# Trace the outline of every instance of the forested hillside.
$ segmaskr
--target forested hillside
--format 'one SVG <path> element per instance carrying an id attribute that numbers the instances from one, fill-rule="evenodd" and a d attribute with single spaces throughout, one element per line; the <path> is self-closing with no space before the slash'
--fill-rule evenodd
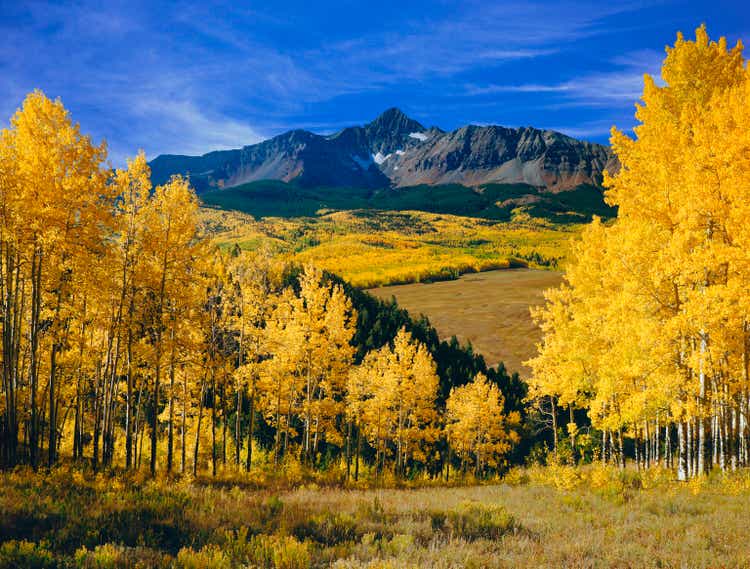
<path id="1" fill-rule="evenodd" d="M 106 171 L 104 146 L 96 146 L 74 126 L 62 105 L 37 92 L 29 95 L 3 135 L 0 159 L 2 166 L 2 278 L 3 318 L 2 464 L 7 467 L 27 463 L 35 467 L 71 460 L 98 468 L 139 468 L 196 473 L 233 465 L 236 470 L 251 470 L 256 446 L 276 465 L 289 456 L 317 468 L 342 459 L 358 478 L 361 465 L 377 475 L 391 468 L 398 477 L 417 472 L 448 476 L 452 459 L 472 464 L 478 475 L 498 469 L 518 436 L 525 387 L 502 368 L 488 370 L 482 358 L 454 342 L 441 342 L 427 321 L 413 321 L 405 311 L 377 300 L 308 264 L 303 270 L 260 251 L 222 250 L 201 236 L 197 200 L 185 179 L 177 177 L 154 189 L 144 155 L 138 155 L 124 170 Z M 466 443 L 482 426 L 464 422 L 475 410 L 467 388 L 453 392 L 452 388 L 474 384 L 484 390 L 491 386 L 492 422 L 508 426 L 491 431 L 475 445 Z M 444 415 L 447 402 L 452 400 L 465 404 Z"/>

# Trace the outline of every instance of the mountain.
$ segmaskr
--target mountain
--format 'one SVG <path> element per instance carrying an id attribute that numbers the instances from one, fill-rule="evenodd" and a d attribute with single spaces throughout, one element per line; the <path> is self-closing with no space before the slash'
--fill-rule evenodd
<path id="1" fill-rule="evenodd" d="M 568 190 L 584 184 L 598 186 L 604 169 L 617 167 L 609 147 L 577 140 L 557 132 L 526 127 L 520 128 L 469 125 L 450 132 L 434 127 L 426 128 L 396 108 L 390 108 L 367 125 L 349 127 L 327 137 L 302 130 L 293 130 L 260 143 L 233 150 L 211 152 L 202 156 L 160 155 L 150 163 L 155 184 L 162 183 L 174 174 L 188 175 L 199 193 L 217 189 L 233 187 L 261 180 L 278 180 L 309 188 L 331 187 L 375 189 L 442 184 L 458 184 L 475 187 L 490 183 L 525 184 L 553 192 Z"/>

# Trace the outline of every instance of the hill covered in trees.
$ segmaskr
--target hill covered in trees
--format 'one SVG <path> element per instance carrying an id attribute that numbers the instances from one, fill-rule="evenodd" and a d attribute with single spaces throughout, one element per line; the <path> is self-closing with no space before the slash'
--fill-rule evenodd
<path id="1" fill-rule="evenodd" d="M 483 359 L 455 342 L 441 342 L 427 320 L 414 321 L 393 303 L 383 303 L 309 264 L 302 269 L 261 251 L 224 250 L 202 237 L 197 199 L 185 179 L 178 177 L 153 188 L 144 155 L 139 155 L 123 169 L 112 172 L 103 167 L 105 150 L 80 133 L 61 104 L 37 92 L 30 94 L 3 135 L 0 157 L 3 178 L 2 211 L 3 379 L 1 453 L 3 465 L 53 466 L 68 459 L 97 468 L 137 469 L 148 462 L 150 473 L 225 468 L 252 470 L 254 447 L 276 465 L 290 457 L 314 469 L 345 463 L 341 476 L 359 478 L 360 466 L 374 477 L 392 469 L 396 476 L 449 474 L 451 461 L 472 466 L 478 476 L 500 468 L 519 435 L 524 385 L 502 368 L 488 369 Z M 490 431 L 466 419 L 477 411 L 472 389 L 489 390 L 483 400 L 485 419 L 498 427 Z M 451 399 L 458 402 L 443 413 Z"/>

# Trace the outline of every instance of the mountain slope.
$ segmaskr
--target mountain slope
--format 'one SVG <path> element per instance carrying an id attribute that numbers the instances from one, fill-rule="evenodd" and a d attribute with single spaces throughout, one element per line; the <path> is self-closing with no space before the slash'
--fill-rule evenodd
<path id="1" fill-rule="evenodd" d="M 394 107 L 364 126 L 349 127 L 328 137 L 301 130 L 290 131 L 260 143 L 235 150 L 211 152 L 202 156 L 160 155 L 151 162 L 153 180 L 161 184 L 174 174 L 189 175 L 198 192 L 237 186 L 261 180 L 292 182 L 302 187 L 351 187 L 372 189 L 421 185 L 458 184 L 472 187 L 490 183 L 525 184 L 553 191 L 569 190 L 582 184 L 598 185 L 604 169 L 617 167 L 610 150 L 605 146 L 577 140 L 556 132 L 539 130 L 529 127 L 515 129 L 496 126 L 466 126 L 448 133 L 434 127 L 428 129 Z"/>

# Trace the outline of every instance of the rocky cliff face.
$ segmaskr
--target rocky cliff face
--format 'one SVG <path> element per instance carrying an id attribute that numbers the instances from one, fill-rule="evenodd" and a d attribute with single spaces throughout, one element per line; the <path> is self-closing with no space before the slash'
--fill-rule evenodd
<path id="1" fill-rule="evenodd" d="M 217 188 L 235 186 L 256 180 L 273 179 L 313 187 L 325 186 L 375 188 L 453 183 L 474 186 L 490 183 L 524 183 L 554 191 L 566 190 L 582 184 L 599 184 L 603 170 L 617 168 L 608 147 L 576 140 L 556 132 L 527 128 L 512 129 L 496 126 L 466 126 L 448 133 L 436 128 L 426 128 L 394 107 L 366 125 L 347 128 L 331 136 L 322 136 L 301 130 L 294 130 L 260 143 L 237 150 L 213 152 L 199 157 L 160 155 L 151 164 L 155 183 L 161 183 L 176 173 L 188 175 L 199 192 Z"/>
<path id="2" fill-rule="evenodd" d="M 556 191 L 569 189 L 582 184 L 599 184 L 603 170 L 615 166 L 608 147 L 576 140 L 556 132 L 527 128 L 512 129 L 495 126 L 482 127 L 466 126 L 452 132 L 438 135 L 426 140 L 387 165 L 384 171 L 396 186 L 455 183 L 474 186 L 495 182 L 504 183 L 523 183 Z"/>

